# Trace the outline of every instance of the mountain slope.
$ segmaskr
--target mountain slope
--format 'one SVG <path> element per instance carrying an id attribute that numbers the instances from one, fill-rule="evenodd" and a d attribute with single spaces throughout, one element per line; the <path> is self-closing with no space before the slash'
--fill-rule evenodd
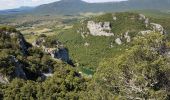
<path id="1" fill-rule="evenodd" d="M 37 40 L 35 45 L 32 45 L 27 42 L 26 41 L 22 34 L 14 28 L 5 26 L 0 26 L 0 83 L 5 83 L 10 81 L 14 79 L 15 78 L 19 78 L 27 80 L 32 80 L 36 81 L 39 77 L 40 80 L 44 80 L 43 77 L 47 75 L 51 75 L 54 71 L 56 65 L 63 66 L 68 65 L 61 62 L 63 61 L 67 63 L 69 63 L 70 58 L 67 50 L 60 42 L 55 39 L 45 39 L 48 37 L 41 37 Z"/>
<path id="2" fill-rule="evenodd" d="M 1 10 L 0 14 L 5 13 L 11 14 L 14 13 L 24 13 L 26 10 L 26 13 L 35 14 L 53 14 L 66 15 L 83 13 L 88 12 L 116 12 L 120 11 L 135 10 L 144 10 L 148 9 L 155 10 L 166 10 L 164 11 L 170 10 L 169 4 L 170 6 L 170 1 L 168 0 L 131 0 L 119 2 L 115 2 L 101 3 L 90 3 L 79 0 L 62 0 L 60 1 L 55 2 L 48 4 L 44 4 L 34 8 L 24 9 L 21 8 L 17 9 L 2 11 Z"/>
<path id="3" fill-rule="evenodd" d="M 25 6 L 18 8 L 14 9 L 2 10 L 0 10 L 0 14 L 4 15 L 9 14 L 14 14 L 25 13 L 30 11 L 33 10 L 34 7 L 23 7 Z"/>
<path id="4" fill-rule="evenodd" d="M 44 14 L 56 14 L 54 13 L 61 14 L 78 14 L 84 12 L 111 12 L 118 11 L 135 10 L 147 9 L 160 10 L 165 10 L 170 9 L 169 4 L 170 6 L 170 1 L 168 0 L 137 0 L 133 0 L 118 2 L 100 3 L 89 3 L 79 0 L 61 0 L 61 1 L 48 4 L 42 5 L 37 7 L 32 11 L 35 12 Z"/>
<path id="5" fill-rule="evenodd" d="M 80 21 L 79 23 L 75 24 L 73 28 L 62 32 L 64 34 L 59 34 L 55 37 L 57 38 L 61 41 L 66 44 L 70 51 L 70 56 L 77 62 L 78 62 L 80 67 L 90 68 L 91 69 L 95 70 L 98 66 L 98 62 L 99 62 L 104 59 L 113 56 L 118 55 L 125 51 L 130 45 L 132 40 L 135 36 L 139 35 L 139 32 L 148 30 L 152 30 L 152 26 L 150 25 L 151 21 L 150 20 L 152 19 L 149 19 L 143 15 L 142 14 L 130 13 L 126 12 L 128 13 L 118 13 L 112 14 L 110 13 L 102 15 L 97 17 L 89 18 L 85 20 Z"/>

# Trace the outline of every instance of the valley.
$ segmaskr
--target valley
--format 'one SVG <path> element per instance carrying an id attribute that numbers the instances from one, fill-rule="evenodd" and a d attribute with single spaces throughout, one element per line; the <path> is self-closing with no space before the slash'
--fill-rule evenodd
<path id="1" fill-rule="evenodd" d="M 79 0 L 63 0 L 34 7 L 24 7 L 0 11 L 0 100 L 82 100 L 169 100 L 170 98 L 170 44 L 170 19 L 169 6 L 170 2 L 167 0 L 142 0 L 144 1 L 131 0 L 119 2 L 97 3 L 90 3 Z"/>

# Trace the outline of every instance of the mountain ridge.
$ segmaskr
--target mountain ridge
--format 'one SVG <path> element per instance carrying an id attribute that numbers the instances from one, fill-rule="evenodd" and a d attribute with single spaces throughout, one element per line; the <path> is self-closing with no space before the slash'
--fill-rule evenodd
<path id="1" fill-rule="evenodd" d="M 141 0 L 143 1 L 136 0 L 132 0 L 117 2 L 113 2 L 95 3 L 90 3 L 80 0 L 60 0 L 62 1 L 57 1 L 52 3 L 46 4 L 41 5 L 31 9 L 26 12 L 24 11 L 26 10 L 18 9 L 20 10 L 16 13 L 21 13 L 36 14 L 58 14 L 63 15 L 76 14 L 90 12 L 95 12 L 93 13 L 100 12 L 115 12 L 131 10 L 143 10 L 147 9 L 154 10 L 168 10 L 170 9 L 169 4 L 170 6 L 170 1 L 168 0 Z M 0 14 L 6 13 L 4 11 L 0 11 Z M 9 12 L 13 10 L 8 10 L 6 11 L 10 13 L 9 14 L 11 13 Z"/>

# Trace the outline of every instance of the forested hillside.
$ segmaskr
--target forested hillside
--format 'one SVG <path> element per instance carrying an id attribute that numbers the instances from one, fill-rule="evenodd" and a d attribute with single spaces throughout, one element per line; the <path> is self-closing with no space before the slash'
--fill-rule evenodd
<path id="1" fill-rule="evenodd" d="M 170 59 L 170 28 L 169 24 L 170 20 L 166 17 L 160 17 L 146 16 L 143 14 L 125 12 L 119 13 L 109 13 L 93 17 L 87 17 L 76 21 L 71 27 L 59 29 L 58 28 L 54 29 L 56 33 L 50 34 L 46 33 L 38 34 L 37 33 L 23 34 L 12 26 L 0 26 L 0 99 L 11 100 L 19 100 L 17 99 L 26 100 L 101 100 L 144 100 L 142 99 L 151 100 L 170 100 L 170 65 L 169 67 Z M 32 41 L 27 42 L 31 37 Z"/>
<path id="2" fill-rule="evenodd" d="M 61 99 L 59 98 L 66 99 L 78 99 L 79 97 L 79 93 L 80 91 L 84 91 L 86 88 L 86 81 L 76 70 L 73 66 L 61 61 L 60 58 L 52 58 L 49 53 L 46 52 L 42 49 L 37 47 L 33 47 L 31 44 L 27 43 L 22 34 L 14 28 L 13 27 L 1 26 L 0 29 L 0 85 L 0 99 L 5 99 L 9 100 L 14 99 L 16 100 L 21 99 L 31 100 L 36 99 Z M 48 46 L 52 46 L 52 43 L 47 41 L 45 44 L 48 44 Z M 54 51 L 59 53 L 61 53 L 58 51 Z M 56 40 L 51 40 L 51 41 L 55 41 Z"/>
<path id="3" fill-rule="evenodd" d="M 118 12 L 122 11 L 139 10 L 154 10 L 165 11 L 169 12 L 170 9 L 169 4 L 170 6 L 170 1 L 168 0 L 130 0 L 119 2 L 114 2 L 96 3 L 89 3 L 82 0 L 59 0 L 61 1 L 52 2 L 54 3 L 45 4 L 35 7 L 23 7 L 15 9 L 6 10 L 4 11 L 0 11 L 0 14 L 23 14 L 28 15 L 26 14 L 33 15 L 78 15 L 81 13 L 94 12 L 92 13 L 103 12 Z"/>

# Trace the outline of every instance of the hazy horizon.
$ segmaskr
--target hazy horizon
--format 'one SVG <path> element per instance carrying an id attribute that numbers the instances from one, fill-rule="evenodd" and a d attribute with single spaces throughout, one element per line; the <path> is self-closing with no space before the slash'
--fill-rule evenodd
<path id="1" fill-rule="evenodd" d="M 59 0 L 1 0 L 0 4 L 1 6 L 0 5 L 0 10 L 4 10 L 9 9 L 18 8 L 24 6 L 31 6 L 29 7 L 33 6 L 37 6 L 43 4 L 51 3 L 57 1 L 61 1 Z M 114 2 L 123 1 L 127 1 L 125 0 L 81 0 L 83 1 L 90 2 L 88 3 L 103 2 Z"/>

